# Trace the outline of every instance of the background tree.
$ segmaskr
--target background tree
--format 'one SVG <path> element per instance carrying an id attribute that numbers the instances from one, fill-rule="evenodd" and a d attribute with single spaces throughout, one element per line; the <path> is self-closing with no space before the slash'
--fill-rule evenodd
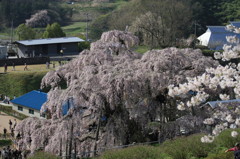
<path id="1" fill-rule="evenodd" d="M 66 35 L 61 28 L 61 26 L 57 23 L 52 23 L 54 24 L 49 25 L 51 24 L 47 25 L 45 32 L 43 34 L 43 38 L 52 38 L 61 37 L 65 37 Z"/>
<path id="2" fill-rule="evenodd" d="M 134 26 L 134 32 L 138 35 L 144 36 L 144 41 L 141 41 L 145 44 L 150 45 L 153 47 L 161 46 L 165 47 L 166 46 L 175 45 L 177 39 L 184 37 L 188 37 L 192 30 L 191 31 L 192 21 L 191 23 L 193 12 L 192 14 L 192 9 L 195 5 L 192 4 L 190 0 L 179 0 L 181 1 L 173 0 L 168 1 L 166 0 L 159 1 L 151 0 L 133 0 L 126 5 L 112 13 L 112 14 L 105 17 L 105 19 L 101 19 L 101 21 L 107 28 L 111 29 L 125 30 L 126 26 Z M 93 25 L 92 26 L 92 31 L 98 30 L 99 32 L 104 30 Z"/>
<path id="3" fill-rule="evenodd" d="M 35 39 L 36 32 L 30 27 L 24 24 L 22 24 L 18 26 L 16 30 L 16 34 L 18 35 L 19 39 L 20 40 L 24 40 Z"/>
<path id="4" fill-rule="evenodd" d="M 46 10 L 41 10 L 31 16 L 31 18 L 26 20 L 26 25 L 32 27 L 44 27 L 48 24 L 49 24 L 50 21 L 50 17 L 48 15 L 48 11 Z"/>

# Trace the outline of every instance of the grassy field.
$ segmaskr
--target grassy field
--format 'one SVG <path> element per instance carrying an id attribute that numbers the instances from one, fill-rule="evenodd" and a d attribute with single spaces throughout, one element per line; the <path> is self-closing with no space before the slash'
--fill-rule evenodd
<path id="1" fill-rule="evenodd" d="M 114 150 L 110 150 L 103 153 L 98 159 L 155 159 L 229 159 L 234 158 L 233 152 L 229 152 L 225 153 L 224 151 L 228 149 L 233 147 L 236 143 L 240 141 L 240 134 L 235 138 L 232 137 L 231 134 L 232 129 L 227 129 L 218 136 L 215 139 L 213 143 L 203 143 L 199 140 L 204 134 L 195 134 L 187 137 L 183 136 L 172 140 L 168 140 L 164 142 L 164 143 L 160 145 L 150 146 L 137 145 L 135 146 L 122 149 Z M 235 131 L 240 132 L 240 129 L 235 129 Z"/>
<path id="2" fill-rule="evenodd" d="M 63 31 L 68 35 L 66 36 L 77 36 L 81 33 L 85 33 L 86 27 L 86 22 L 76 22 L 72 23 L 69 25 L 62 27 Z"/>
<path id="3" fill-rule="evenodd" d="M 41 64 L 37 65 L 29 65 L 27 66 L 28 70 L 24 71 L 24 65 L 15 66 L 15 70 L 14 72 L 12 66 L 8 66 L 7 72 L 8 74 L 11 73 L 22 73 L 37 72 L 45 72 L 45 73 L 51 70 L 53 70 L 52 65 L 50 65 L 50 69 L 47 69 L 45 64 Z M 4 73 L 4 67 L 0 67 L 0 73 Z M 58 64 L 55 65 L 58 66 Z"/>
<path id="4" fill-rule="evenodd" d="M 27 71 L 24 71 L 24 66 L 17 66 L 15 67 L 16 71 L 12 71 L 12 67 L 10 65 L 8 68 L 7 73 L 2 73 L 4 72 L 4 68 L 2 67 L 0 67 L 0 94 L 3 94 L 13 98 L 13 96 L 19 96 L 24 94 L 30 91 L 40 89 L 41 80 L 48 71 L 53 70 L 53 68 L 47 69 L 46 70 L 46 65 L 42 64 L 43 65 L 29 65 Z"/>

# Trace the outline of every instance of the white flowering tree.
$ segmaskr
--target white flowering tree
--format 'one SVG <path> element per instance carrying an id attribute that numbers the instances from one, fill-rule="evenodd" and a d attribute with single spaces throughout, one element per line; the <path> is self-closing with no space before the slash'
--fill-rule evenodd
<path id="1" fill-rule="evenodd" d="M 204 105 L 207 101 L 216 100 L 226 100 L 240 98 L 240 64 L 234 63 L 230 61 L 233 60 L 239 59 L 240 55 L 240 48 L 239 39 L 235 36 L 226 37 L 228 44 L 223 45 L 223 52 L 216 52 L 214 55 L 215 59 L 221 60 L 225 62 L 225 66 L 220 65 L 216 68 L 210 68 L 206 69 L 206 72 L 199 76 L 192 78 L 187 78 L 187 82 L 180 84 L 177 86 L 169 85 L 169 96 L 174 97 L 178 97 L 178 104 L 177 108 L 180 110 L 193 110 L 195 107 Z M 238 103 L 232 103 L 231 108 L 229 105 L 231 104 L 222 103 L 215 108 L 213 113 L 210 118 L 205 119 L 203 123 L 214 127 L 211 134 L 207 136 L 205 136 L 200 140 L 203 142 L 212 142 L 219 133 L 225 129 L 230 128 L 240 128 L 240 114 L 239 107 Z M 226 29 L 231 32 L 240 33 L 240 28 L 237 28 L 231 25 L 227 25 Z M 235 131 L 233 131 L 231 136 L 235 137 L 239 134 Z"/>

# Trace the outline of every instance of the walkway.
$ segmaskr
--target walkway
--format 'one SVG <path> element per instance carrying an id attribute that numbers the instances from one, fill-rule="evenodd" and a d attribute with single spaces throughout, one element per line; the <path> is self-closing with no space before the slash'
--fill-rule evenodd
<path id="1" fill-rule="evenodd" d="M 14 126 L 14 119 L 16 119 L 18 123 L 19 121 L 20 123 L 20 120 L 14 117 L 7 115 L 6 113 L 0 112 L 0 133 L 3 134 L 3 129 L 6 128 L 7 129 L 7 133 L 8 133 L 12 132 L 9 130 L 9 122 L 10 118 Z"/>

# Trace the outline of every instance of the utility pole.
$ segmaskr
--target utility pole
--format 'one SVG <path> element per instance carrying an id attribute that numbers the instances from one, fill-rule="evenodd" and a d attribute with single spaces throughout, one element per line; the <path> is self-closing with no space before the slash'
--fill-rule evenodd
<path id="1" fill-rule="evenodd" d="M 11 39 L 10 40 L 12 45 L 13 39 L 13 20 L 12 18 L 11 25 Z"/>
<path id="2" fill-rule="evenodd" d="M 86 41 L 88 41 L 88 13 L 86 13 Z"/>
<path id="3" fill-rule="evenodd" d="M 197 23 L 195 19 L 194 23 L 195 27 L 194 32 L 195 37 L 196 37 L 197 31 Z"/>

